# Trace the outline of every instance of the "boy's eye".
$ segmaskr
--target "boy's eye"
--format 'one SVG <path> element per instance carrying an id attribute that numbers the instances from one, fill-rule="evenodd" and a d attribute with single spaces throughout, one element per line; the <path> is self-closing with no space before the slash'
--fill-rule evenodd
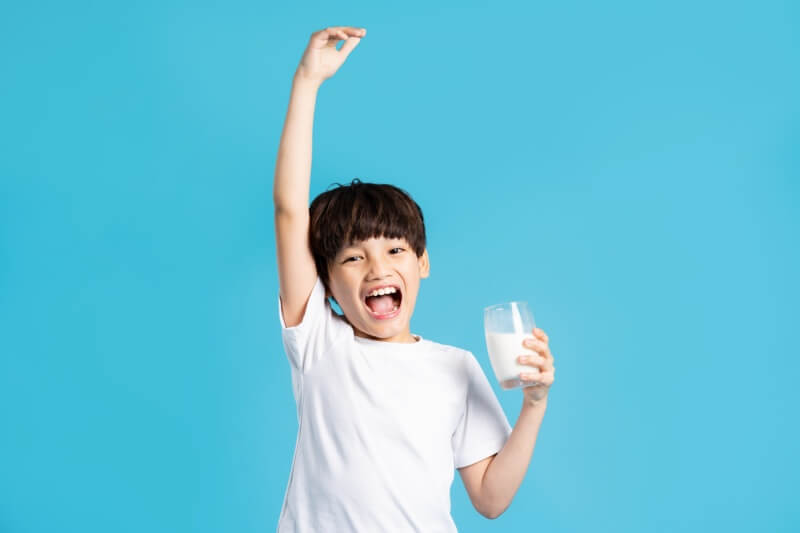
<path id="1" fill-rule="evenodd" d="M 361 256 L 349 256 L 342 260 L 342 263 L 352 262 L 361 258 Z M 404 248 L 400 247 L 396 247 L 391 249 L 389 251 L 392 255 L 400 253 L 404 251 Z"/>

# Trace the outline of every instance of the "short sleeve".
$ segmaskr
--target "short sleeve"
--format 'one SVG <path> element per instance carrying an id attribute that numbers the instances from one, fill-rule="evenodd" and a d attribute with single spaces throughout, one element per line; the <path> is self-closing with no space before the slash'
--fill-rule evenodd
<path id="1" fill-rule="evenodd" d="M 334 313 L 325 295 L 325 287 L 318 275 L 309 297 L 304 314 L 299 324 L 287 328 L 279 295 L 278 300 L 278 311 L 282 334 L 283 346 L 290 363 L 294 369 L 303 373 L 308 371 L 312 366 L 330 347 L 334 334 L 334 330 L 344 324 L 339 316 Z"/>
<path id="2" fill-rule="evenodd" d="M 500 451 L 511 434 L 512 429 L 488 379 L 473 354 L 467 351 L 465 358 L 467 382 L 467 392 L 464 412 L 452 437 L 452 443 L 455 467 L 460 468 L 473 464 Z"/>

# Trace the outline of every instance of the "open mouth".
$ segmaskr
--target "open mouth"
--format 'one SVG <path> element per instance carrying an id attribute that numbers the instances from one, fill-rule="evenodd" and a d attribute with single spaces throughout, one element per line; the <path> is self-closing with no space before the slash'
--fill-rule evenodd
<path id="1" fill-rule="evenodd" d="M 402 293 L 399 287 L 395 285 L 387 285 L 374 288 L 364 297 L 365 305 L 373 317 L 379 319 L 386 319 L 395 317 L 399 314 L 402 301 Z"/>

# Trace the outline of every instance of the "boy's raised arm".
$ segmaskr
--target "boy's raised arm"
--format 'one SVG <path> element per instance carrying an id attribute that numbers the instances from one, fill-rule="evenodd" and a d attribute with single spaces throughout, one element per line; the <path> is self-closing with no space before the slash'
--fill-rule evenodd
<path id="1" fill-rule="evenodd" d="M 309 220 L 309 198 L 314 108 L 318 89 L 325 80 L 334 74 L 366 33 L 365 29 L 350 27 L 329 27 L 312 34 L 307 48 L 294 75 L 290 100 L 278 151 L 273 188 L 278 266 L 281 304 L 286 326 L 291 327 L 300 323 L 317 274 L 315 265 L 308 242 Z M 336 49 L 337 41 L 346 39 L 340 50 Z"/>

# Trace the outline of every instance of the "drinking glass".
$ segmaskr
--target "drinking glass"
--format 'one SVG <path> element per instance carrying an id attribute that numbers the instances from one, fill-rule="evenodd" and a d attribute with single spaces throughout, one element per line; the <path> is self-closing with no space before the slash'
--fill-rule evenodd
<path id="1" fill-rule="evenodd" d="M 535 351 L 522 345 L 525 338 L 534 338 L 532 332 L 535 325 L 533 315 L 528 307 L 527 302 L 521 301 L 513 301 L 486 307 L 484 311 L 484 325 L 487 348 L 492 368 L 502 389 L 510 389 L 531 386 L 538 383 L 520 380 L 519 373 L 529 373 L 534 369 L 529 365 L 524 365 L 517 362 L 517 358 L 521 355 L 538 355 Z"/>

